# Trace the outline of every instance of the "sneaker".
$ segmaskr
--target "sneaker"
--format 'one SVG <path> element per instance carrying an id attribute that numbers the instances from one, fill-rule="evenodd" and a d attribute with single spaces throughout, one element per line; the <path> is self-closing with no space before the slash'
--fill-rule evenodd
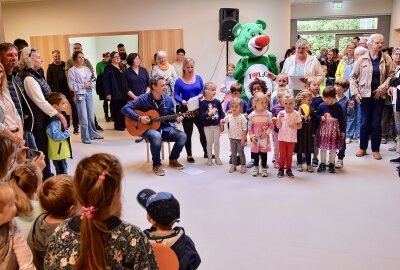
<path id="1" fill-rule="evenodd" d="M 74 135 L 78 135 L 79 133 L 79 127 L 74 127 L 73 129 L 73 133 Z"/>
<path id="2" fill-rule="evenodd" d="M 240 173 L 243 174 L 247 172 L 247 168 L 246 165 L 241 165 Z"/>
<path id="3" fill-rule="evenodd" d="M 360 149 L 356 152 L 356 156 L 358 157 L 362 157 L 362 156 L 366 155 L 366 150 Z"/>
<path id="4" fill-rule="evenodd" d="M 394 146 L 389 148 L 388 151 L 395 152 L 397 150 L 397 146 L 396 145 Z"/>
<path id="5" fill-rule="evenodd" d="M 96 127 L 96 130 L 100 131 L 104 131 L 104 129 L 100 126 L 98 124 L 94 127 Z"/>
<path id="6" fill-rule="evenodd" d="M 212 160 L 213 159 L 209 158 L 208 157 L 207 166 L 211 166 L 212 164 Z"/>
<path id="7" fill-rule="evenodd" d="M 287 169 L 286 172 L 287 176 L 290 178 L 294 178 L 294 176 L 291 169 Z"/>
<path id="8" fill-rule="evenodd" d="M 297 167 L 297 171 L 302 172 L 303 170 L 302 164 L 298 164 Z"/>
<path id="9" fill-rule="evenodd" d="M 268 175 L 267 168 L 262 168 L 262 171 L 261 176 L 263 177 L 267 177 Z"/>
<path id="10" fill-rule="evenodd" d="M 318 158 L 313 158 L 312 161 L 312 166 L 314 167 L 318 167 L 319 162 Z"/>
<path id="11" fill-rule="evenodd" d="M 326 165 L 323 163 L 321 163 L 318 168 L 317 171 L 317 172 L 321 172 L 326 171 Z"/>
<path id="12" fill-rule="evenodd" d="M 342 168 L 343 166 L 343 160 L 342 159 L 338 159 L 336 163 L 336 166 L 334 167 L 338 168 Z"/>
<path id="13" fill-rule="evenodd" d="M 282 178 L 284 175 L 284 170 L 283 169 L 279 169 L 277 176 L 278 178 Z"/>
<path id="14" fill-rule="evenodd" d="M 229 173 L 232 173 L 236 171 L 237 169 L 236 170 L 236 165 L 231 165 L 230 170 L 229 168 Z"/>
<path id="15" fill-rule="evenodd" d="M 259 173 L 259 167 L 258 166 L 254 166 L 253 169 L 252 176 L 257 177 Z"/>
<path id="16" fill-rule="evenodd" d="M 91 138 L 91 140 L 102 139 L 104 139 L 104 137 L 100 135 L 97 134 L 96 136 Z"/>
<path id="17" fill-rule="evenodd" d="M 179 160 L 174 159 L 173 160 L 169 160 L 169 166 L 176 169 L 180 170 L 184 168 L 184 166 L 177 161 Z"/>
<path id="18" fill-rule="evenodd" d="M 157 166 L 153 166 L 153 172 L 158 176 L 164 176 L 165 174 L 164 170 L 163 170 L 161 165 L 155 165 Z"/>
<path id="19" fill-rule="evenodd" d="M 91 141 L 88 139 L 84 139 L 81 141 L 85 144 L 91 144 Z"/>
<path id="20" fill-rule="evenodd" d="M 274 160 L 273 167 L 277 169 L 279 168 L 279 162 L 275 161 Z"/>
<path id="21" fill-rule="evenodd" d="M 329 163 L 328 168 L 329 173 L 336 173 L 335 168 L 335 164 L 333 163 Z"/>
<path id="22" fill-rule="evenodd" d="M 195 161 L 193 157 L 192 156 L 188 156 L 187 158 L 187 162 L 191 163 L 195 163 Z"/>
<path id="23" fill-rule="evenodd" d="M 246 166 L 247 168 L 251 168 L 254 167 L 254 161 L 252 160 L 249 161 L 251 162 L 248 162 Z"/>
<path id="24" fill-rule="evenodd" d="M 311 165 L 307 165 L 307 172 L 312 173 L 314 172 L 314 170 L 312 166 Z"/>
<path id="25" fill-rule="evenodd" d="M 387 144 L 387 140 L 388 142 L 387 138 L 382 138 L 381 140 L 381 144 Z"/>
<path id="26" fill-rule="evenodd" d="M 345 141 L 346 144 L 350 144 L 351 142 L 351 138 L 346 138 Z"/>
<path id="27" fill-rule="evenodd" d="M 381 154 L 378 152 L 373 152 L 373 158 L 376 160 L 381 160 L 382 158 Z"/>
<path id="28" fill-rule="evenodd" d="M 222 165 L 223 164 L 220 158 L 216 158 L 215 160 L 215 164 L 220 165 Z"/>
<path id="29" fill-rule="evenodd" d="M 394 163 L 395 164 L 399 163 L 400 165 L 400 157 L 393 159 L 390 160 L 390 163 Z"/>

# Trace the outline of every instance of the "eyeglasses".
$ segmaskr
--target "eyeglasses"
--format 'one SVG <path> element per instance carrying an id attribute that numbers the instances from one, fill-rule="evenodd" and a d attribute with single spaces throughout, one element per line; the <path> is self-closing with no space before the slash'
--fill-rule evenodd
<path id="1" fill-rule="evenodd" d="M 122 58 L 118 55 L 114 55 L 116 56 L 113 56 L 113 58 Z"/>

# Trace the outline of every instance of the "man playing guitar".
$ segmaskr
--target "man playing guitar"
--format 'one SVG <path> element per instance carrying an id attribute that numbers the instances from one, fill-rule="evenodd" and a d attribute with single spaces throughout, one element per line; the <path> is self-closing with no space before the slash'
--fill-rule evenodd
<path id="1" fill-rule="evenodd" d="M 161 146 L 162 141 L 175 142 L 169 158 L 169 166 L 178 169 L 183 169 L 183 165 L 178 162 L 178 159 L 186 141 L 187 137 L 185 133 L 177 129 L 169 122 L 180 122 L 183 120 L 183 116 L 179 116 L 173 121 L 162 121 L 159 130 L 154 130 L 150 129 L 143 133 L 143 137 L 150 143 L 151 155 L 152 153 L 153 169 L 154 173 L 159 176 L 164 176 L 165 172 L 162 168 L 160 156 Z M 146 111 L 155 110 L 162 116 L 175 114 L 173 101 L 169 96 L 165 94 L 166 86 L 166 82 L 164 78 L 160 76 L 155 76 L 150 79 L 150 92 L 139 96 L 134 102 L 129 103 L 123 107 L 122 112 L 124 115 L 134 120 L 143 124 L 149 124 L 151 120 L 149 116 L 141 116 L 134 112 L 134 110 Z"/>

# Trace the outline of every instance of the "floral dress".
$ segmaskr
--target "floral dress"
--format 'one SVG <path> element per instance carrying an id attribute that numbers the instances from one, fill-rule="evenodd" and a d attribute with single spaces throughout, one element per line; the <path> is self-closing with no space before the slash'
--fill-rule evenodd
<path id="1" fill-rule="evenodd" d="M 110 235 L 106 249 L 107 260 L 108 265 L 106 269 L 122 269 L 149 270 L 158 269 L 154 254 L 150 244 L 147 238 L 139 228 L 123 221 L 116 217 L 112 217 L 106 221 L 107 225 L 112 224 L 110 230 Z M 50 241 L 45 259 L 44 269 L 67 269 L 72 270 L 79 256 L 80 250 L 80 234 L 76 229 L 80 227 L 74 225 L 80 217 L 74 217 L 63 222 L 57 227 Z"/>

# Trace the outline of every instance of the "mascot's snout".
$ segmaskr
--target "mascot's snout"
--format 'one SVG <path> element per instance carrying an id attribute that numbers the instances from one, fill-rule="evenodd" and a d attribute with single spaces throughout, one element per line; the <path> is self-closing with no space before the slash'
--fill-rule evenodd
<path id="1" fill-rule="evenodd" d="M 267 47 L 265 46 L 269 45 L 270 41 L 270 37 L 268 36 L 258 36 L 260 37 L 256 37 L 255 42 L 256 46 L 261 47 Z"/>

